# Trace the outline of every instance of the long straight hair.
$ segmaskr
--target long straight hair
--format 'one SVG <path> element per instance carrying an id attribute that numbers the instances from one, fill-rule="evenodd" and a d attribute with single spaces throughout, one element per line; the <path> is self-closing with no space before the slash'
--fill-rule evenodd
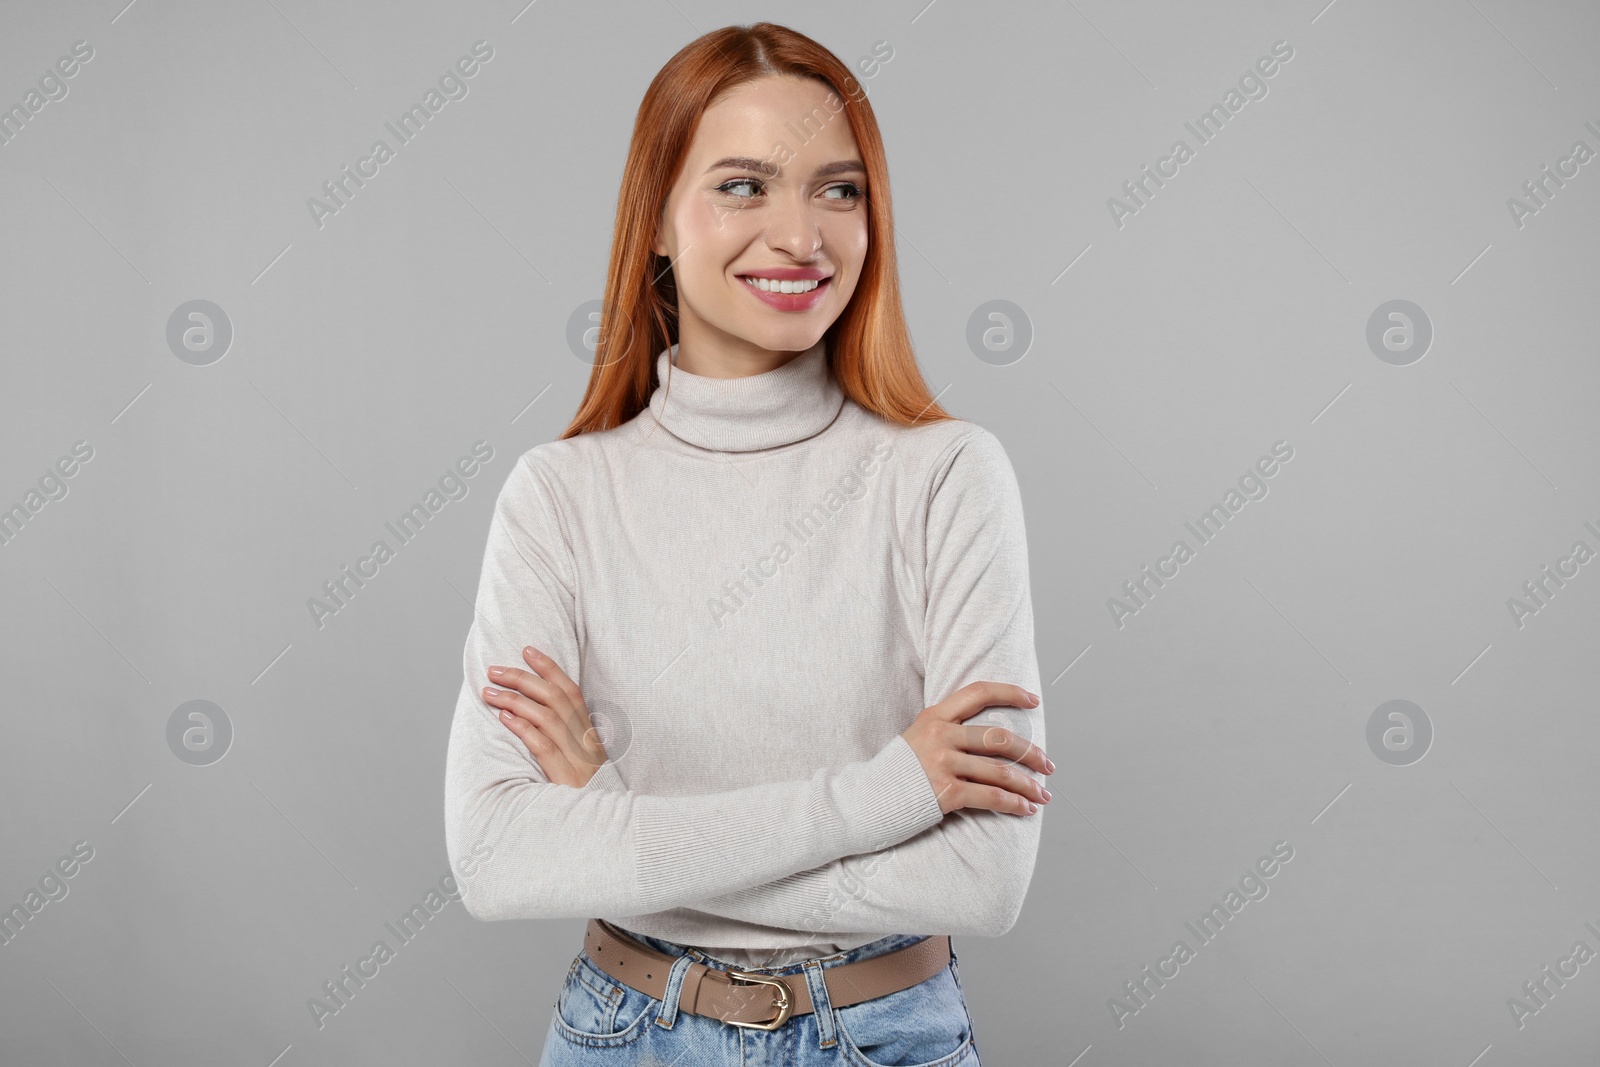
<path id="1" fill-rule="evenodd" d="M 860 83 L 831 51 L 799 32 L 770 22 L 714 30 L 689 43 L 667 62 L 652 81 L 640 104 L 622 177 L 593 369 L 583 400 L 561 439 L 622 425 L 645 408 L 656 385 L 656 355 L 678 341 L 676 290 L 668 259 L 652 250 L 663 208 L 683 166 L 703 112 L 724 93 L 740 85 L 772 74 L 816 78 L 831 90 L 828 107 L 845 115 L 866 169 L 867 247 L 860 279 L 849 303 L 824 334 L 828 356 L 842 391 L 863 408 L 893 422 L 908 425 L 955 418 L 939 406 L 927 388 L 917 364 L 900 299 L 887 163 L 877 121 Z M 826 123 L 831 117 L 816 111 L 800 124 Z"/>

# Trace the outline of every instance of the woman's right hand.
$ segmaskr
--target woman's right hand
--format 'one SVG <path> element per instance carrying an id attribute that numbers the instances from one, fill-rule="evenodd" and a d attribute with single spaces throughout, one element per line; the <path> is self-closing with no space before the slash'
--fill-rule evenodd
<path id="1" fill-rule="evenodd" d="M 1053 765 L 1039 747 L 998 725 L 965 725 L 963 721 L 990 706 L 1037 707 L 1039 702 L 1026 689 L 1010 684 L 981 681 L 966 685 L 941 702 L 926 708 L 902 734 L 916 753 L 935 790 L 943 813 L 962 808 L 986 809 L 1022 815 L 1032 814 L 1029 803 L 1046 804 L 1050 796 L 1043 786 L 1016 766 L 1019 762 L 1046 774 L 1052 773 Z"/>

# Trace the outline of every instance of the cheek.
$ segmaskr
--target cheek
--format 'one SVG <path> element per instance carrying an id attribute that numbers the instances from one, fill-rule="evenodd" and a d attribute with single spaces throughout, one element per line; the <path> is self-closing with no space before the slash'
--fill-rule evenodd
<path id="1" fill-rule="evenodd" d="M 718 254 L 738 251 L 759 233 L 759 220 L 756 213 L 746 211 L 720 201 L 705 200 L 695 204 L 693 208 L 684 210 L 675 221 L 680 247 L 686 249 L 692 246 L 712 251 L 713 259 Z"/>
<path id="2" fill-rule="evenodd" d="M 847 301 L 859 282 L 868 247 L 868 241 L 864 217 L 861 221 L 845 220 L 850 224 L 840 226 L 836 232 L 830 235 L 829 246 L 842 271 L 848 278 L 847 284 L 838 290 L 840 300 Z"/>
<path id="3" fill-rule="evenodd" d="M 672 271 L 676 280 L 678 300 L 681 304 L 695 309 L 697 314 L 723 322 L 741 306 L 740 296 L 732 287 L 745 284 L 730 273 L 732 258 L 719 249 L 713 249 L 710 244 L 696 241 L 673 266 Z"/>
<path id="4" fill-rule="evenodd" d="M 718 284 L 730 277 L 729 269 L 759 236 L 759 229 L 753 225 L 751 217 L 736 211 L 717 211 L 708 207 L 680 221 L 677 230 L 681 258 L 675 265 L 681 275 L 700 280 L 702 285 Z"/>
<path id="5" fill-rule="evenodd" d="M 838 261 L 851 267 L 856 274 L 865 258 L 869 243 L 865 215 L 860 215 L 838 220 L 838 224 L 825 233 L 825 241 Z"/>

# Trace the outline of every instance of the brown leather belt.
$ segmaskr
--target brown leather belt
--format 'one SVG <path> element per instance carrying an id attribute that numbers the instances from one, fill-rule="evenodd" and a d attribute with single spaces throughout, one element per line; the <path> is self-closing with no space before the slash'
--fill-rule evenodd
<path id="1" fill-rule="evenodd" d="M 721 970 L 696 961 L 687 968 L 681 987 L 678 1009 L 744 1027 L 774 1031 L 790 1018 L 814 1011 L 805 974 L 771 975 L 733 969 Z M 951 958 L 948 935 L 934 935 L 908 946 L 877 957 L 822 969 L 821 974 L 833 1007 L 844 1007 L 902 990 L 929 979 L 948 966 Z M 670 969 L 678 957 L 662 953 L 620 932 L 602 919 L 589 919 L 583 947 L 595 965 L 620 982 L 657 1000 L 664 998 Z"/>

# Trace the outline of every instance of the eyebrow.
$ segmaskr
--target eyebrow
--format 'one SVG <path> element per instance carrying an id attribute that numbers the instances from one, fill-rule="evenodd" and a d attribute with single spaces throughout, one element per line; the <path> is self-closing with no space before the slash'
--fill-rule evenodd
<path id="1" fill-rule="evenodd" d="M 775 163 L 753 157 L 726 157 L 717 161 L 707 168 L 706 173 L 722 169 L 734 169 L 751 171 L 769 176 L 775 176 L 782 170 Z M 828 163 L 818 168 L 816 176 L 825 177 L 841 173 L 865 173 L 865 167 L 861 161 L 852 159 Z"/>

